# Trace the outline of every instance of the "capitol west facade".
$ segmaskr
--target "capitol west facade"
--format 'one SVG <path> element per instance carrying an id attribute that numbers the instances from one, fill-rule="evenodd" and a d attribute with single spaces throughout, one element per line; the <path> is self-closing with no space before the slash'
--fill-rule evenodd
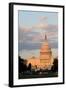
<path id="1" fill-rule="evenodd" d="M 53 61 L 53 58 L 51 48 L 49 46 L 48 39 L 47 41 L 47 36 L 45 34 L 45 39 L 44 43 L 42 43 L 40 50 L 40 56 L 39 54 L 38 58 L 34 57 L 34 56 L 28 59 L 27 62 L 28 60 L 27 64 L 31 63 L 32 67 L 33 68 L 37 69 L 35 68 L 43 69 L 50 69 L 52 65 Z"/>

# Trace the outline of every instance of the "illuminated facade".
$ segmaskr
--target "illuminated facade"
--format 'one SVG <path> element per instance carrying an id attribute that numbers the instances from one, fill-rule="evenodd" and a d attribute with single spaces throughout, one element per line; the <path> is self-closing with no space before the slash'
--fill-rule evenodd
<path id="1" fill-rule="evenodd" d="M 46 34 L 45 36 L 45 41 L 42 45 L 40 51 L 40 63 L 43 67 L 47 68 L 51 66 L 52 64 L 52 54 L 51 47 L 50 49 L 48 42 Z"/>

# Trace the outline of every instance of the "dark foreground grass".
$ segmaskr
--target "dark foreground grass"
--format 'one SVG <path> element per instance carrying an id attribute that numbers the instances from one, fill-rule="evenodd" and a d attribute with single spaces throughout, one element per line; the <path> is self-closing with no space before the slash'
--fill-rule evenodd
<path id="1" fill-rule="evenodd" d="M 36 78 L 45 78 L 54 77 L 58 77 L 58 72 L 45 72 L 41 74 L 36 74 L 38 73 L 34 74 L 21 74 L 20 72 L 19 76 L 19 79 L 23 79 Z"/>

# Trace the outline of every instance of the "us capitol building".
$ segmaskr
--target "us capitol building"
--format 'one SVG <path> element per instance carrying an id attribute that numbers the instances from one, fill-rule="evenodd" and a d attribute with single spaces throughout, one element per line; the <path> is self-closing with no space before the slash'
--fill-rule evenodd
<path id="1" fill-rule="evenodd" d="M 47 36 L 45 34 L 45 39 L 44 44 L 43 42 L 40 48 L 40 54 L 38 58 L 33 56 L 34 57 L 28 58 L 27 62 L 28 60 L 27 64 L 31 63 L 33 69 L 34 68 L 37 69 L 35 68 L 42 69 L 50 69 L 51 67 L 53 62 L 53 58 L 51 48 L 50 48 L 48 43 Z"/>

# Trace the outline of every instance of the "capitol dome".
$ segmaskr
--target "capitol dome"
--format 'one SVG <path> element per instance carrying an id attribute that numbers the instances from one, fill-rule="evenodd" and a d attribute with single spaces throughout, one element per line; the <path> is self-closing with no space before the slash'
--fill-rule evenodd
<path id="1" fill-rule="evenodd" d="M 52 62 L 52 52 L 50 47 L 48 43 L 47 36 L 45 34 L 45 42 L 41 45 L 40 52 L 40 61 L 41 65 L 45 67 L 45 68 L 51 66 Z"/>

